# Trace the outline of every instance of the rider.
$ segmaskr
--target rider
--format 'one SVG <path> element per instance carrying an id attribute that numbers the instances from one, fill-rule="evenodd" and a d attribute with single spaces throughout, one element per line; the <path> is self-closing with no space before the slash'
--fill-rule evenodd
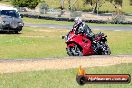
<path id="1" fill-rule="evenodd" d="M 76 17 L 74 21 L 75 21 L 75 24 L 73 25 L 73 29 L 75 29 L 75 34 L 77 34 L 81 32 L 86 34 L 86 37 L 92 40 L 93 42 L 94 34 L 88 26 L 88 25 L 84 23 L 86 22 L 84 22 L 78 17 Z"/>

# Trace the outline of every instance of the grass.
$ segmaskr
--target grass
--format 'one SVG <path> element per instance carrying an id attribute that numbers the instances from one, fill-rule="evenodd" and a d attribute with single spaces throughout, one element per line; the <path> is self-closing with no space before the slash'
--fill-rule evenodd
<path id="1" fill-rule="evenodd" d="M 76 79 L 77 69 L 69 69 L 65 70 L 50 70 L 40 71 L 26 72 L 20 73 L 2 74 L 0 76 L 0 88 L 131 88 L 132 84 L 132 82 L 129 84 L 89 84 L 82 86 L 78 85 L 76 81 Z M 89 74 L 128 74 L 132 75 L 131 67 L 132 69 L 132 64 L 121 64 L 119 65 L 110 66 L 104 67 L 91 67 L 86 69 L 86 72 Z"/>
<path id="2" fill-rule="evenodd" d="M 23 20 L 25 23 L 39 24 L 58 24 L 62 25 L 65 24 L 69 24 L 69 25 L 73 24 L 73 22 L 61 21 L 48 20 L 40 19 L 36 19 L 24 17 Z"/>
<path id="3" fill-rule="evenodd" d="M 25 23 L 39 24 L 53 24 L 66 25 L 73 25 L 74 23 L 74 22 L 60 21 L 48 20 L 40 19 L 36 19 L 24 17 L 23 20 Z M 93 26 L 128 26 L 132 27 L 132 25 L 126 24 L 101 24 L 91 23 L 87 23 L 88 25 Z"/>
<path id="4" fill-rule="evenodd" d="M 65 48 L 66 46 L 65 42 L 61 38 L 61 36 L 66 34 L 69 30 L 65 29 L 58 29 L 42 28 L 24 27 L 23 32 L 22 30 L 21 34 L 0 34 L 0 59 L 19 59 L 36 58 L 54 57 L 63 57 L 67 56 Z M 131 48 L 132 42 L 132 31 L 100 31 L 103 32 L 107 35 L 108 35 L 108 43 L 112 51 L 112 54 L 132 54 L 132 46 Z M 96 30 L 95 33 L 100 32 Z"/>
<path id="5" fill-rule="evenodd" d="M 65 34 L 63 32 L 63 30 L 61 33 L 61 29 L 58 33 L 58 30 L 49 29 L 43 28 L 32 28 L 26 27 L 22 33 L 23 34 L 14 35 L 16 34 L 12 35 L 6 34 L 1 34 L 0 39 L 1 39 L 0 44 L 1 45 L 0 48 L 0 55 L 1 53 L 0 57 L 1 59 L 4 58 L 41 58 L 46 57 L 63 56 L 67 55 L 65 53 L 65 46 L 64 41 L 61 40 L 61 35 Z"/>
<path id="6" fill-rule="evenodd" d="M 0 3 L 0 4 L 11 5 L 11 2 L 6 0 L 1 0 Z"/>
<path id="7" fill-rule="evenodd" d="M 129 8 L 132 8 L 132 4 L 130 7 L 129 3 L 130 5 L 130 0 L 124 0 L 123 7 L 122 8 L 123 12 L 127 13 L 128 14 L 132 14 L 132 10 Z"/>

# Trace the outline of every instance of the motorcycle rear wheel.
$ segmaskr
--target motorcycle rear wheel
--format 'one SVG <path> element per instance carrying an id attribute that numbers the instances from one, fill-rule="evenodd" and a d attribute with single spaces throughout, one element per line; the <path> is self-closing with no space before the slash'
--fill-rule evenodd
<path id="1" fill-rule="evenodd" d="M 67 54 L 70 56 L 83 56 L 81 49 L 77 46 L 79 45 L 74 44 L 74 46 L 71 46 L 67 48 Z"/>
<path id="2" fill-rule="evenodd" d="M 108 45 L 105 43 L 105 44 L 102 51 L 102 55 L 110 55 L 111 53 L 111 51 Z"/>

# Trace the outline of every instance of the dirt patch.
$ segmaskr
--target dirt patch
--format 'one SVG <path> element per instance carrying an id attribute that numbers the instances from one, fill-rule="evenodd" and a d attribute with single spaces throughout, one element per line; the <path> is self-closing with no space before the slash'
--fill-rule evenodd
<path id="1" fill-rule="evenodd" d="M 44 32 L 49 32 L 47 33 L 55 32 L 52 30 L 35 30 L 33 31 Z"/>
<path id="2" fill-rule="evenodd" d="M 19 72 L 34 71 L 50 69 L 63 69 L 76 68 L 80 66 L 81 65 L 83 67 L 89 67 L 102 66 L 106 66 L 118 64 L 125 63 L 132 63 L 132 55 L 124 55 L 126 56 L 121 55 L 119 56 L 97 56 L 81 57 L 71 57 L 59 58 L 55 58 L 41 59 L 37 59 L 21 60 L 0 60 L 0 73 L 8 73 Z"/>

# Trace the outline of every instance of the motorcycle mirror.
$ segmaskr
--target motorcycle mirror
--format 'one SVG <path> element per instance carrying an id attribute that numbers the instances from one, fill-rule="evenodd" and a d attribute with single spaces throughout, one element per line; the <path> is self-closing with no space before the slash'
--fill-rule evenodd
<path id="1" fill-rule="evenodd" d="M 66 36 L 62 36 L 62 39 L 66 38 L 64 37 Z"/>

